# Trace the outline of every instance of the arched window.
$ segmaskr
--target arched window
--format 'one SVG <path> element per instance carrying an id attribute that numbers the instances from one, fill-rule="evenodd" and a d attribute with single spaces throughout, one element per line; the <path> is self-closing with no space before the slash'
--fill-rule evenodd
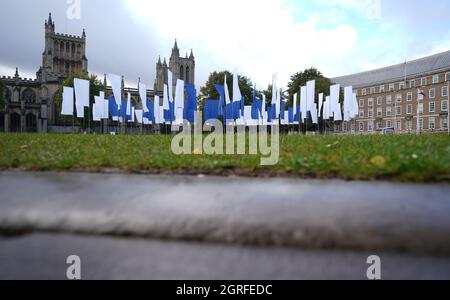
<path id="1" fill-rule="evenodd" d="M 182 65 L 180 68 L 180 79 L 183 80 L 184 80 L 184 68 Z"/>
<path id="2" fill-rule="evenodd" d="M 63 54 L 64 50 L 64 42 L 60 42 L 60 54 Z"/>
<path id="3" fill-rule="evenodd" d="M 185 79 L 186 83 L 190 83 L 190 69 L 188 65 L 186 68 L 186 74 Z"/>
<path id="4" fill-rule="evenodd" d="M 26 131 L 29 132 L 36 132 L 37 130 L 37 119 L 35 115 L 31 113 L 30 113 L 26 115 Z"/>
<path id="5" fill-rule="evenodd" d="M 30 89 L 27 89 L 23 92 L 22 97 L 23 101 L 26 103 L 35 103 L 36 99 L 36 96 L 34 91 Z"/>
<path id="6" fill-rule="evenodd" d="M 73 58 L 75 55 L 75 45 L 76 44 L 72 43 L 72 49 L 71 54 Z"/>
<path id="7" fill-rule="evenodd" d="M 11 102 L 11 91 L 10 93 L 9 89 L 6 88 L 5 99 L 6 102 Z"/>

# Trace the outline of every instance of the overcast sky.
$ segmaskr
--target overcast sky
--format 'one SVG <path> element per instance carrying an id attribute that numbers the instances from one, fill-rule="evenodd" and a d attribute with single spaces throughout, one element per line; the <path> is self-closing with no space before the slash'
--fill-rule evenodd
<path id="1" fill-rule="evenodd" d="M 67 13 L 71 0 L 1 0 L 0 37 L 0 75 L 13 75 L 15 66 L 19 67 L 22 76 L 33 77 L 41 64 L 44 45 L 44 22 L 51 11 L 57 32 L 80 35 L 85 27 L 87 35 L 87 56 L 89 60 L 89 71 L 96 74 L 113 73 L 124 75 L 129 85 L 134 85 L 140 76 L 149 86 L 153 86 L 158 56 L 169 58 L 175 37 L 183 55 L 193 49 L 196 60 L 196 85 L 202 85 L 213 70 L 238 70 L 240 74 L 250 77 L 262 90 L 271 82 L 272 74 L 277 71 L 280 84 L 285 85 L 293 73 L 312 66 L 316 67 L 329 77 L 339 76 L 397 63 L 444 51 L 450 50 L 450 1 L 446 0 L 318 0 L 314 1 L 298 0 L 132 0 L 81 0 L 81 10 L 80 19 L 68 19 Z"/>

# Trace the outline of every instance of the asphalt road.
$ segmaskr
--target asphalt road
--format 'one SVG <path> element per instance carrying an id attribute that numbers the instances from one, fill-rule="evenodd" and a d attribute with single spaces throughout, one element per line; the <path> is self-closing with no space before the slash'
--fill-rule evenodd
<path id="1" fill-rule="evenodd" d="M 0 278 L 38 278 L 61 279 L 65 274 L 65 257 L 77 253 L 85 263 L 85 278 L 144 279 L 364 279 L 368 254 L 376 254 L 382 256 L 385 278 L 450 279 L 450 185 L 423 185 L 370 182 L 321 181 L 290 179 L 257 179 L 205 177 L 119 175 L 109 174 L 0 172 L 0 233 L 9 237 L 0 239 Z"/>

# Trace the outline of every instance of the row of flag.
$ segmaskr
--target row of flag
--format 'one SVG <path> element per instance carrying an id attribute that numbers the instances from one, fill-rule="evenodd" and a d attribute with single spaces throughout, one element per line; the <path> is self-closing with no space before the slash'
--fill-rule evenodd
<path id="1" fill-rule="evenodd" d="M 270 104 L 266 107 L 266 97 L 263 93 L 262 99 L 257 99 L 254 90 L 252 106 L 244 106 L 244 101 L 237 82 L 237 75 L 235 71 L 233 83 L 233 98 L 230 99 L 226 76 L 223 86 L 218 84 L 215 86 L 217 91 L 220 96 L 220 100 L 207 100 L 204 108 L 205 120 L 222 118 L 228 123 L 251 125 L 261 125 L 279 123 L 282 125 L 293 125 L 302 123 L 311 118 L 313 124 L 318 124 L 321 116 L 323 120 L 346 121 L 350 121 L 358 115 L 359 109 L 357 98 L 352 86 L 344 87 L 344 104 L 342 108 L 340 98 L 341 85 L 337 84 L 330 87 L 330 95 L 325 97 L 323 93 L 319 94 L 318 102 L 315 98 L 315 80 L 308 81 L 306 85 L 301 87 L 298 93 L 294 94 L 293 101 L 293 107 L 287 109 L 287 100 L 282 97 L 282 90 L 277 87 L 277 74 L 274 74 L 272 80 L 272 98 Z"/>
<path id="2" fill-rule="evenodd" d="M 257 98 L 254 90 L 252 105 L 245 107 L 244 98 L 239 88 L 238 75 L 235 71 L 233 77 L 233 98 L 230 97 L 226 75 L 223 86 L 218 83 L 215 87 L 220 96 L 219 100 L 207 100 L 203 109 L 204 113 L 204 120 L 223 118 L 227 124 L 246 125 L 258 125 L 271 124 L 292 125 L 304 123 L 309 118 L 313 124 L 318 124 L 321 117 L 325 120 L 344 121 L 350 121 L 358 115 L 359 110 L 357 98 L 351 86 L 345 87 L 343 106 L 341 105 L 340 96 L 341 88 L 339 84 L 331 85 L 329 96 L 320 93 L 316 102 L 316 84 L 315 80 L 308 81 L 293 97 L 293 107 L 287 108 L 287 100 L 282 97 L 282 90 L 277 87 L 277 74 L 272 75 L 272 97 L 270 105 L 266 105 L 266 98 L 263 94 L 261 100 Z M 195 86 L 178 79 L 173 94 L 173 84 L 164 84 L 162 103 L 159 96 L 155 94 L 154 99 L 147 99 L 147 88 L 145 84 L 139 83 L 138 90 L 142 108 L 138 109 L 132 105 L 131 94 L 127 93 L 126 99 L 122 99 L 122 78 L 114 74 L 107 74 L 112 90 L 112 96 L 106 99 L 104 91 L 94 97 L 95 101 L 92 108 L 93 121 L 107 120 L 111 117 L 113 121 L 126 122 L 135 122 L 146 125 L 153 124 L 182 124 L 184 119 L 192 123 L 196 123 L 196 114 L 198 110 Z M 74 82 L 74 88 L 64 86 L 63 91 L 62 115 L 74 115 L 75 106 L 77 118 L 84 118 L 85 107 L 89 107 L 89 81 L 76 78 Z M 172 83 L 173 75 L 168 70 L 168 82 Z"/>
<path id="3" fill-rule="evenodd" d="M 171 84 L 164 84 L 162 104 L 160 98 L 157 94 L 153 99 L 147 99 L 147 88 L 145 84 L 139 83 L 138 87 L 139 97 L 142 104 L 142 108 L 138 109 L 132 105 L 131 94 L 127 92 L 127 99 L 122 99 L 122 78 L 114 74 L 108 74 L 107 76 L 112 88 L 112 96 L 105 100 L 105 92 L 100 92 L 99 95 L 94 97 L 95 101 L 92 108 L 93 121 L 107 120 L 111 117 L 113 121 L 126 122 L 136 122 L 142 124 L 182 124 L 184 119 L 190 122 L 195 122 L 195 113 L 198 109 L 196 95 L 197 93 L 194 85 L 186 83 L 182 80 L 177 80 L 175 90 L 175 99 L 173 96 L 173 88 Z M 75 116 L 74 106 L 76 109 L 76 114 L 77 118 L 84 118 L 85 107 L 89 107 L 90 85 L 90 81 L 76 78 L 74 81 L 74 87 L 63 87 L 63 97 L 61 115 L 70 116 Z M 172 72 L 168 71 L 168 82 L 171 83 L 173 78 Z M 185 98 L 185 93 L 187 96 L 187 101 Z"/>

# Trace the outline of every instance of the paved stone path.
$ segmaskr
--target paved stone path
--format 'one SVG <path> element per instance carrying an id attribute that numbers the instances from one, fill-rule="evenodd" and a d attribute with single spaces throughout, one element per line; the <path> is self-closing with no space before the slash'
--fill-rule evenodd
<path id="1" fill-rule="evenodd" d="M 360 278 L 368 255 L 380 253 L 386 258 L 387 274 L 394 278 L 450 278 L 450 185 L 425 185 L 358 182 L 301 180 L 295 179 L 260 179 L 205 177 L 185 177 L 71 173 L 29 173 L 0 171 L 0 233 L 9 237 L 0 240 L 0 277 L 38 277 L 44 274 L 50 278 L 59 278 L 60 257 L 71 255 L 71 250 L 82 252 L 94 270 L 87 275 L 92 278 L 177 278 L 181 279 L 203 277 L 223 279 L 315 278 Z M 41 265 L 45 262 L 56 267 L 39 271 L 31 267 Z M 110 272 L 115 265 L 113 259 L 119 259 L 119 273 Z M 332 271 L 326 271 L 327 262 L 332 262 Z M 140 269 L 137 265 L 139 261 L 146 261 Z M 32 235 L 14 236 L 21 233 L 27 233 Z M 100 259 L 103 252 L 107 262 Z"/>

